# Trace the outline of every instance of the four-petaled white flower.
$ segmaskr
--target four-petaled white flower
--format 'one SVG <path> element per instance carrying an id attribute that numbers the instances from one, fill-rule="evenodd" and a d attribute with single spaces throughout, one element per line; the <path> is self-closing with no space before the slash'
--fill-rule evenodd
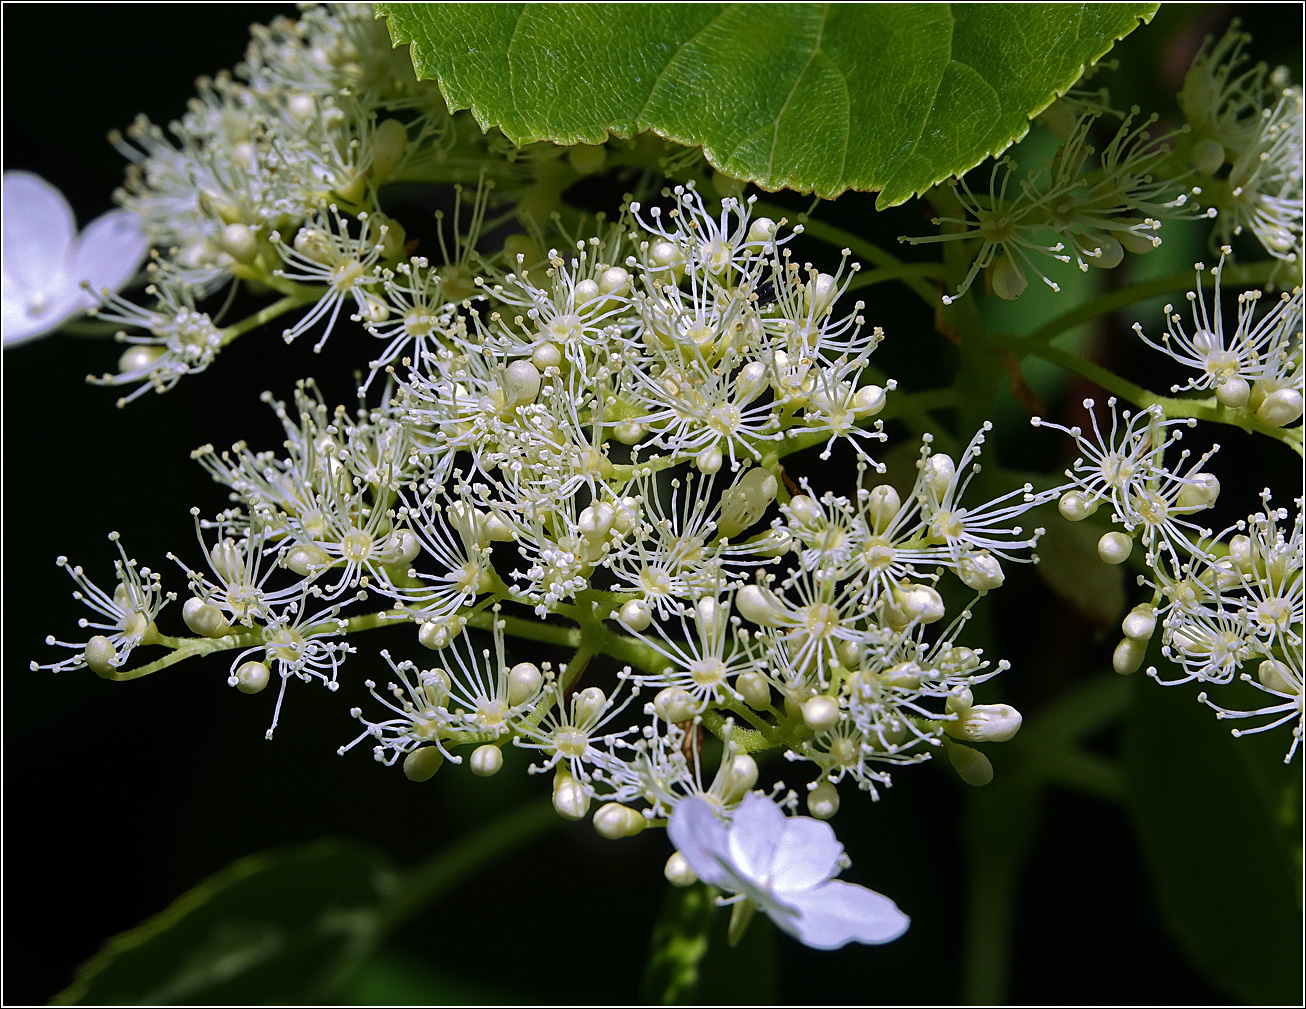
<path id="1" fill-rule="evenodd" d="M 94 290 L 119 290 L 133 274 L 149 249 L 137 214 L 124 210 L 109 211 L 92 222 L 77 236 L 73 211 L 59 190 L 35 174 L 19 171 L 4 173 L 3 196 L 3 253 L 2 322 L 3 342 L 6 346 L 27 341 L 57 329 L 62 323 L 96 304 L 96 297 L 80 285 L 85 281 Z"/>
<path id="2" fill-rule="evenodd" d="M 828 824 L 808 817 L 787 817 L 775 803 L 756 793 L 749 793 L 738 807 L 729 826 L 720 822 L 706 799 L 686 798 L 677 804 L 668 825 L 669 836 L 702 882 L 741 895 L 761 908 L 777 926 L 814 949 L 836 949 L 853 941 L 880 945 L 901 937 L 911 922 L 890 899 L 865 887 L 833 879 L 840 869 L 844 850 Z"/>

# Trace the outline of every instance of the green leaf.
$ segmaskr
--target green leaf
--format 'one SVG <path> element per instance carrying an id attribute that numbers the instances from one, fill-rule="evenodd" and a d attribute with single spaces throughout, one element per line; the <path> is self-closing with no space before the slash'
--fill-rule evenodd
<path id="1" fill-rule="evenodd" d="M 483 128 L 498 126 L 512 142 L 603 143 L 610 134 L 626 139 L 649 129 L 680 144 L 703 147 L 707 159 L 720 171 L 770 190 L 790 188 L 831 199 L 847 189 L 882 190 L 878 207 L 895 206 L 949 176 L 962 173 L 1024 136 L 1031 118 L 1072 86 L 1084 70 L 1157 9 L 1157 4 L 682 4 L 379 4 L 396 44 L 408 43 L 419 78 L 437 79 L 451 109 L 469 108 Z"/>
<path id="2" fill-rule="evenodd" d="M 252 1004 L 321 1002 L 345 974 L 373 948 L 382 924 L 381 908 L 396 888 L 396 877 L 385 858 L 373 849 L 344 840 L 324 840 L 300 847 L 258 854 L 235 862 L 186 893 L 159 915 L 116 937 L 80 969 L 72 985 L 53 1000 L 54 1004 Z"/>
<path id="3" fill-rule="evenodd" d="M 1133 712 L 1126 727 L 1123 746 L 1128 802 L 1149 863 L 1164 919 L 1195 967 L 1246 1004 L 1295 1004 L 1300 996 L 1302 925 L 1300 906 L 1301 878 L 1290 837 L 1300 837 L 1298 824 L 1285 829 L 1282 817 L 1285 793 L 1293 796 L 1292 809 L 1300 807 L 1300 771 L 1282 764 L 1286 732 L 1234 739 L 1209 709 L 1195 702 L 1192 687 L 1165 689 L 1141 675 L 1136 677 Z"/>

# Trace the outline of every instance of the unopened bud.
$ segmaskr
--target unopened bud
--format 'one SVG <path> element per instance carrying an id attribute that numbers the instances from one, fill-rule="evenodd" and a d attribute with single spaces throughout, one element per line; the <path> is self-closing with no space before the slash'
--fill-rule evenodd
<path id="1" fill-rule="evenodd" d="M 1190 475 L 1189 480 L 1181 489 L 1177 498 L 1177 503 L 1180 508 L 1197 511 L 1209 508 L 1215 504 L 1220 492 L 1220 483 L 1214 474 L 1202 472 Z"/>
<path id="2" fill-rule="evenodd" d="M 742 697 L 745 703 L 757 710 L 763 710 L 769 707 L 771 702 L 771 691 L 769 683 L 764 676 L 757 672 L 750 671 L 741 673 L 736 677 L 734 685 L 735 689 Z"/>
<path id="3" fill-rule="evenodd" d="M 555 776 L 553 788 L 553 805 L 557 813 L 565 819 L 575 821 L 583 819 L 589 810 L 591 799 L 584 787 L 568 772 L 560 768 Z"/>
<path id="4" fill-rule="evenodd" d="M 824 779 L 808 792 L 807 801 L 808 810 L 814 818 L 821 820 L 829 820 L 837 813 L 840 803 L 839 796 L 836 788 L 828 779 Z"/>
<path id="5" fill-rule="evenodd" d="M 882 533 L 891 523 L 902 508 L 900 495 L 891 485 L 881 484 L 872 488 L 866 501 L 865 511 L 872 521 L 873 531 L 877 534 Z"/>
<path id="6" fill-rule="evenodd" d="M 1143 639 L 1136 639 L 1125 636 L 1118 644 L 1113 652 L 1112 659 L 1112 665 L 1115 672 L 1121 675 L 1127 675 L 1136 671 L 1141 665 L 1146 653 L 1147 641 Z"/>
<path id="7" fill-rule="evenodd" d="M 815 732 L 825 732 L 838 724 L 840 719 L 840 707 L 837 700 L 826 695 L 815 695 L 802 704 L 802 715 L 804 723 Z"/>
<path id="8" fill-rule="evenodd" d="M 231 629 L 220 609 L 200 598 L 190 598 L 183 606 L 183 619 L 187 626 L 197 635 L 212 638 L 221 637 L 229 633 Z"/>
<path id="9" fill-rule="evenodd" d="M 738 802 L 750 791 L 756 783 L 759 775 L 758 767 L 754 759 L 747 755 L 738 755 L 732 759 L 725 775 L 727 786 L 723 794 L 722 801 L 728 805 Z"/>
<path id="10" fill-rule="evenodd" d="M 955 738 L 979 742 L 1002 742 L 1011 739 L 1020 729 L 1023 717 L 1013 706 L 1005 704 L 984 704 L 971 706 L 957 720 L 944 723 L 944 731 Z"/>
<path id="11" fill-rule="evenodd" d="M 775 627 L 782 623 L 786 609 L 777 597 L 767 589 L 757 584 L 751 584 L 743 587 L 736 593 L 735 608 L 744 618 L 762 626 Z"/>
<path id="12" fill-rule="evenodd" d="M 1258 678 L 1263 686 L 1278 693 L 1293 696 L 1300 696 L 1302 691 L 1300 682 L 1294 685 L 1290 667 L 1285 663 L 1276 659 L 1266 659 L 1260 663 L 1257 673 Z"/>
<path id="13" fill-rule="evenodd" d="M 1274 427 L 1282 427 L 1294 422 L 1303 415 L 1303 397 L 1297 390 L 1290 388 L 1281 388 L 1268 394 L 1255 412 L 1256 417 L 1268 425 Z"/>
<path id="14" fill-rule="evenodd" d="M 270 680 L 270 669 L 265 663 L 256 661 L 247 661 L 238 667 L 228 681 L 229 685 L 234 686 L 241 692 L 247 694 L 255 694 L 261 692 L 268 684 Z"/>
<path id="15" fill-rule="evenodd" d="M 962 557 L 956 569 L 958 576 L 965 585 L 983 595 L 992 589 L 1000 587 L 1004 581 L 1004 572 L 997 558 L 985 551 Z"/>
<path id="16" fill-rule="evenodd" d="M 85 648 L 84 656 L 87 666 L 98 675 L 104 677 L 112 676 L 116 670 L 118 658 L 116 650 L 109 638 L 101 635 L 97 635 L 90 638 Z"/>
<path id="17" fill-rule="evenodd" d="M 489 777 L 498 773 L 502 768 L 504 761 L 502 750 L 495 744 L 483 744 L 475 749 L 470 756 L 469 765 L 473 774 L 482 777 Z"/>
<path id="18" fill-rule="evenodd" d="M 1089 496 L 1078 490 L 1070 490 L 1062 494 L 1058 502 L 1058 509 L 1063 517 L 1070 521 L 1076 522 L 1081 521 L 1091 516 L 1098 510 L 1099 502 L 1096 497 Z"/>
<path id="19" fill-rule="evenodd" d="M 1225 407 L 1232 409 L 1240 409 L 1249 403 L 1251 392 L 1251 385 L 1244 379 L 1235 377 L 1226 380 L 1216 387 L 1215 394 L 1218 402 Z"/>
<path id="20" fill-rule="evenodd" d="M 436 774 L 444 762 L 444 756 L 436 746 L 425 746 L 410 752 L 403 761 L 403 770 L 406 777 L 410 780 L 419 782 L 428 780 Z"/>
<path id="21" fill-rule="evenodd" d="M 593 824 L 596 831 L 600 836 L 610 840 L 615 840 L 635 836 L 645 828 L 647 821 L 639 812 L 619 803 L 611 802 L 605 804 L 596 811 L 593 818 Z"/>
<path id="22" fill-rule="evenodd" d="M 1133 542 L 1130 537 L 1122 533 L 1113 531 L 1105 534 L 1100 538 L 1097 547 L 1100 559 L 1109 564 L 1118 565 L 1126 561 L 1132 550 Z"/>
<path id="23" fill-rule="evenodd" d="M 666 723 L 682 723 L 694 717 L 699 711 L 701 706 L 696 703 L 692 695 L 682 687 L 670 686 L 658 692 L 655 696 L 653 703 L 654 712 Z"/>
<path id="24" fill-rule="evenodd" d="M 945 747 L 950 762 L 964 783 L 976 787 L 981 787 L 990 783 L 994 777 L 992 764 L 984 754 L 970 747 L 945 739 Z"/>
<path id="25" fill-rule="evenodd" d="M 721 515 L 717 524 L 719 533 L 731 539 L 758 522 L 777 496 L 779 485 L 774 475 L 764 468 L 754 467 L 745 471 L 732 487 L 723 492 L 721 500 Z"/>
<path id="26" fill-rule="evenodd" d="M 1156 616 L 1154 606 L 1145 603 L 1134 607 L 1126 616 L 1122 622 L 1122 630 L 1126 637 L 1133 640 L 1146 641 L 1152 637 L 1156 624 Z"/>
<path id="27" fill-rule="evenodd" d="M 679 851 L 675 851 L 668 859 L 664 868 L 664 876 L 671 885 L 682 888 L 690 886 L 698 881 L 698 877 L 683 854 Z"/>
<path id="28" fill-rule="evenodd" d="M 523 662 L 515 665 L 510 669 L 508 679 L 508 701 L 511 706 L 516 706 L 528 700 L 538 692 L 543 682 L 543 676 L 538 666 L 530 662 Z"/>

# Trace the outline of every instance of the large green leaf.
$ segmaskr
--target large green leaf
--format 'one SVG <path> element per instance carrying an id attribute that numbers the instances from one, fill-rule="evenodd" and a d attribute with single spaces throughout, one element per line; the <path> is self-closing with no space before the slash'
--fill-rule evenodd
<path id="1" fill-rule="evenodd" d="M 263 1004 L 320 1002 L 356 962 L 373 949 L 383 923 L 381 909 L 396 889 L 397 879 L 383 856 L 369 848 L 349 842 L 327 840 L 300 847 L 254 855 L 234 863 L 198 885 L 157 916 L 109 941 L 101 952 L 81 968 L 73 984 L 53 1000 L 56 1004 Z"/>
<path id="2" fill-rule="evenodd" d="M 546 140 L 568 145 L 602 143 L 609 134 L 627 138 L 649 129 L 675 142 L 702 147 L 710 163 L 725 173 L 774 191 L 786 187 L 831 198 L 848 189 L 882 190 L 878 206 L 893 206 L 1002 150 L 1025 134 L 1030 118 L 1071 87 L 1081 73 L 1158 8 L 1153 3 L 1015 4 L 380 4 L 395 43 L 409 43 L 419 78 L 438 80 L 451 109 L 470 108 L 483 127 L 498 126 L 515 144 Z"/>
<path id="3" fill-rule="evenodd" d="M 1247 1004 L 1294 1004 L 1301 993 L 1301 875 L 1293 847 L 1300 835 L 1299 819 L 1284 824 L 1283 809 L 1300 809 L 1300 771 L 1282 764 L 1286 732 L 1234 739 L 1209 709 L 1195 702 L 1191 687 L 1163 688 L 1136 673 L 1134 705 L 1125 732 L 1123 749 L 1128 803 L 1146 853 L 1165 920 L 1192 962 L 1213 981 Z"/>

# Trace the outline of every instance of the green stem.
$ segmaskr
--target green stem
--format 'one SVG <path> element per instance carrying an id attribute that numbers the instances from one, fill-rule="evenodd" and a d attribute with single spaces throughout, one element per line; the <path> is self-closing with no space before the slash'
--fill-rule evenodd
<path id="1" fill-rule="evenodd" d="M 222 345 L 226 346 L 242 335 L 271 321 L 291 310 L 315 301 L 322 295 L 323 289 L 300 285 L 296 285 L 297 290 L 287 294 L 277 301 L 246 318 L 222 329 Z"/>

